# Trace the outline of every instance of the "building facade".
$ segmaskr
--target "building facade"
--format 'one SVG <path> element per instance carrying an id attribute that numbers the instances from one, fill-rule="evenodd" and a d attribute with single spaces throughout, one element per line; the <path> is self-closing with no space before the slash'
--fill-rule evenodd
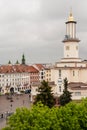
<path id="1" fill-rule="evenodd" d="M 57 95 L 61 95 L 63 91 L 64 88 L 63 83 L 64 78 L 67 78 L 68 79 L 68 83 L 74 83 L 74 88 L 69 88 L 69 89 L 73 94 L 72 93 L 73 97 L 74 100 L 74 98 L 76 99 L 77 97 L 77 100 L 79 95 L 79 99 L 83 97 L 85 97 L 81 95 L 81 90 L 84 91 L 81 89 L 80 91 L 80 89 L 76 89 L 75 86 L 75 84 L 77 88 L 77 82 L 80 86 L 79 88 L 81 88 L 81 86 L 82 85 L 78 83 L 85 83 L 86 85 L 87 81 L 87 61 L 82 61 L 81 57 L 80 59 L 79 56 L 79 44 L 80 40 L 77 38 L 76 33 L 76 23 L 77 23 L 74 19 L 73 14 L 72 16 L 72 12 L 70 12 L 68 19 L 68 21 L 66 23 L 66 33 L 63 41 L 64 45 L 64 56 L 60 61 L 55 63 L 55 65 L 51 71 L 51 80 L 54 81 L 55 81 L 56 87 L 56 91 Z M 76 93 L 75 94 L 75 89 L 78 92 Z M 86 94 L 85 98 L 87 96 Z M 83 88 L 84 90 L 84 87 Z M 78 93 L 80 94 L 77 94 Z M 76 94 L 78 95 L 75 95 Z"/>
<path id="2" fill-rule="evenodd" d="M 39 63 L 40 68 L 38 70 L 36 67 L 27 65 L 25 64 L 18 64 L 12 65 L 11 63 L 7 65 L 1 65 L 0 68 L 0 90 L 1 94 L 9 93 L 12 88 L 14 92 L 18 92 L 28 90 L 26 89 L 31 89 L 33 87 L 38 85 L 43 78 L 44 80 L 44 75 L 42 74 L 44 74 L 43 70 L 45 70 L 41 67 L 44 67 L 40 64 Z"/>
<path id="3" fill-rule="evenodd" d="M 30 85 L 30 78 L 29 74 L 27 70 L 27 66 L 18 64 L 19 65 L 15 65 L 7 64 L 9 65 L 4 65 L 0 66 L 0 90 L 2 94 L 10 92 L 10 91 L 12 88 L 14 92 L 18 92 L 19 91 L 28 89 Z"/>
<path id="4" fill-rule="evenodd" d="M 44 79 L 45 81 L 45 73 L 44 69 L 45 71 L 45 66 L 42 64 L 34 64 L 33 67 L 35 67 L 39 72 L 39 80 L 41 83 Z"/>

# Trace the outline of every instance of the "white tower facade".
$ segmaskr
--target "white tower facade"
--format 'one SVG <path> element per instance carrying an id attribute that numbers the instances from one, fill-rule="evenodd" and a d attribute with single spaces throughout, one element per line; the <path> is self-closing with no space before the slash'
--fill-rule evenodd
<path id="1" fill-rule="evenodd" d="M 78 62 L 79 58 L 79 41 L 80 41 L 76 36 L 76 21 L 75 21 L 73 16 L 71 12 L 70 13 L 67 23 L 66 21 L 66 33 L 65 37 L 63 41 L 64 45 L 64 59 L 68 60 L 69 59 L 76 61 L 77 60 Z"/>
<path id="2" fill-rule="evenodd" d="M 83 60 L 79 58 L 79 41 L 80 41 L 76 36 L 76 22 L 73 17 L 72 13 L 70 13 L 68 20 L 66 23 L 66 33 L 65 37 L 63 41 L 64 45 L 64 56 L 60 61 L 56 62 L 54 67 L 51 70 L 51 81 L 54 81 L 56 85 L 55 90 L 55 95 L 56 95 L 60 96 L 63 92 L 64 88 L 64 79 L 67 78 L 69 84 L 68 88 L 71 93 L 72 91 L 72 99 L 77 100 L 81 99 L 83 97 L 87 97 L 87 60 Z"/>

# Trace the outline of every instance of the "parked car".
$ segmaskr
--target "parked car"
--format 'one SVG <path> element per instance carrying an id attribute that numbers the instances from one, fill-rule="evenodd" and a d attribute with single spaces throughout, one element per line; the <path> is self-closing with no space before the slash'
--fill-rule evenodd
<path id="1" fill-rule="evenodd" d="M 31 89 L 27 89 L 26 91 L 25 89 L 25 94 L 30 94 L 31 93 Z"/>

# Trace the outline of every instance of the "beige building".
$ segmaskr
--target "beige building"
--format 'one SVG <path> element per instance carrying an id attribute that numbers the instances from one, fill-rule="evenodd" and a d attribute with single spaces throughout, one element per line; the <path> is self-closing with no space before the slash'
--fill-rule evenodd
<path id="1" fill-rule="evenodd" d="M 45 71 L 45 76 L 44 80 L 50 82 L 51 82 L 51 68 L 45 68 L 44 73 Z"/>
<path id="2" fill-rule="evenodd" d="M 86 93 L 85 93 L 86 89 L 87 85 L 86 86 L 87 80 L 87 62 L 85 59 L 83 62 L 81 58 L 79 58 L 79 44 L 80 40 L 76 37 L 76 24 L 77 22 L 75 21 L 73 16 L 71 12 L 70 13 L 68 19 L 68 21 L 66 23 L 66 33 L 65 37 L 63 41 L 64 45 L 64 56 L 60 61 L 55 63 L 55 65 L 53 69 L 51 69 L 51 80 L 54 81 L 55 81 L 56 87 L 56 91 L 57 95 L 61 95 L 63 91 L 64 87 L 63 89 L 63 81 L 66 76 L 67 78 L 69 83 L 74 83 L 74 85 L 73 90 L 70 86 L 69 89 L 72 93 L 73 99 L 80 99 L 87 96 L 87 94 Z M 85 87 L 82 88 L 82 83 L 85 83 Z M 77 84 L 79 84 L 79 89 L 77 89 Z M 85 94 L 85 96 L 84 96 L 84 92 Z"/>

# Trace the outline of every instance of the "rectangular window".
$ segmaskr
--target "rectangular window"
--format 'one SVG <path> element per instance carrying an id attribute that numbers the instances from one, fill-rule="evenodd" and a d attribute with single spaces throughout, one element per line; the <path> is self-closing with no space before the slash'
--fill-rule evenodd
<path id="1" fill-rule="evenodd" d="M 75 92 L 75 96 L 80 96 L 81 94 L 81 92 Z"/>
<path id="2" fill-rule="evenodd" d="M 59 86 L 59 92 L 61 92 L 61 86 Z"/>
<path id="3" fill-rule="evenodd" d="M 73 76 L 75 76 L 75 71 L 73 71 Z"/>
<path id="4" fill-rule="evenodd" d="M 43 72 L 41 72 L 41 75 L 43 75 Z"/>
<path id="5" fill-rule="evenodd" d="M 48 76 L 48 75 L 49 74 L 45 75 Z"/>
<path id="6" fill-rule="evenodd" d="M 59 70 L 59 77 L 61 77 L 61 70 Z"/>

